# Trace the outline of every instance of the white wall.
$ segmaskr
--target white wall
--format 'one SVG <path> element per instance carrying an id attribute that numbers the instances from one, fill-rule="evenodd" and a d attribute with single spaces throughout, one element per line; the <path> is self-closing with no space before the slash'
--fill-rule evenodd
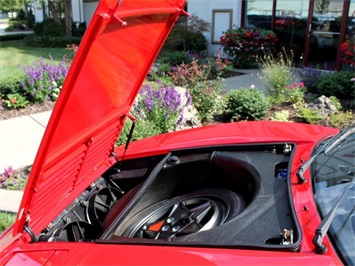
<path id="1" fill-rule="evenodd" d="M 240 26 L 241 8 L 241 0 L 189 0 L 188 3 L 188 11 L 191 15 L 195 15 L 204 20 L 212 24 L 212 18 L 213 10 L 223 10 L 232 9 L 232 25 L 236 26 Z M 215 56 L 220 46 L 219 44 L 212 44 L 212 36 L 211 32 L 205 33 L 204 34 L 206 38 L 209 43 L 208 50 L 207 52 L 209 56 Z M 218 15 L 215 27 L 215 40 L 221 36 L 223 31 L 228 29 L 218 24 Z M 220 23 L 226 24 L 226 19 L 220 19 Z"/>
<path id="2" fill-rule="evenodd" d="M 84 14 L 86 25 L 89 25 L 89 23 L 97 7 L 98 3 L 98 1 L 96 2 L 84 2 Z"/>
<path id="3" fill-rule="evenodd" d="M 72 9 L 73 21 L 76 22 L 83 22 L 85 21 L 84 14 L 84 7 L 83 0 L 72 0 Z"/>

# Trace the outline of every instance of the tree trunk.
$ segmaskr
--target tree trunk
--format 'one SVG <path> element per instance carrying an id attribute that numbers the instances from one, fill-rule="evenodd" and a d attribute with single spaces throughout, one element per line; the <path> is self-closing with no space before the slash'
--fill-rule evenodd
<path id="1" fill-rule="evenodd" d="M 65 8 L 65 25 L 66 35 L 67 37 L 71 37 L 72 35 L 72 5 L 71 0 L 64 0 Z"/>
<path id="2" fill-rule="evenodd" d="M 55 4 L 54 1 L 48 1 L 48 6 L 52 16 L 53 16 L 54 21 L 60 24 L 60 18 L 55 8 Z"/>

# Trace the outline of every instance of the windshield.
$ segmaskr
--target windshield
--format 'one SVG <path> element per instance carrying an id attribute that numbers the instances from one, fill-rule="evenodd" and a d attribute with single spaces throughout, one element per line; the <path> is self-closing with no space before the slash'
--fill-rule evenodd
<path id="1" fill-rule="evenodd" d="M 350 187 L 347 191 L 349 184 L 354 177 L 355 165 L 355 134 L 353 133 L 337 143 L 336 142 L 341 138 L 341 134 L 330 140 L 324 141 L 319 145 L 318 150 L 322 149 L 325 144 L 325 150 L 332 146 L 332 142 L 337 144 L 327 152 L 320 152 L 315 158 L 312 164 L 312 174 L 315 198 L 317 204 L 323 219 L 327 215 L 344 193 L 346 194 L 336 211 L 334 219 L 329 228 L 329 234 L 336 248 L 348 265 L 355 265 L 355 251 L 354 247 L 355 231 L 355 186 Z"/>

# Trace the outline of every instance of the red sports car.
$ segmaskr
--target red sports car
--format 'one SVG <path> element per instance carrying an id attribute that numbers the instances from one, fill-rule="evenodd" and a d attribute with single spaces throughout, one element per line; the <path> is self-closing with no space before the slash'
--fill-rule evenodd
<path id="1" fill-rule="evenodd" d="M 63 87 L 34 162 L 15 223 L 0 236 L 0 265 L 80 265 L 84 264 L 99 265 L 109 264 L 120 265 L 233 265 L 237 264 L 290 265 L 312 264 L 317 265 L 355 264 L 355 194 L 354 183 L 355 137 L 354 128 L 340 132 L 336 129 L 303 124 L 274 122 L 244 122 L 214 125 L 165 134 L 114 147 L 126 119 L 133 119 L 129 113 L 132 105 L 146 75 L 171 29 L 180 15 L 186 15 L 184 10 L 185 0 L 101 0 L 86 32 Z"/>

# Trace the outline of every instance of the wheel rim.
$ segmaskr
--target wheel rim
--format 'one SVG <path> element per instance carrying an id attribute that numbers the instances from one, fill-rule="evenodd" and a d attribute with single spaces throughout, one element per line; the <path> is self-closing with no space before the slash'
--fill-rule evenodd
<path id="1" fill-rule="evenodd" d="M 177 237 L 211 229 L 223 223 L 228 215 L 230 210 L 228 203 L 217 197 L 213 196 L 204 196 L 198 197 L 194 196 L 174 203 L 167 204 L 161 207 L 149 214 L 138 223 L 129 234 L 129 237 L 166 240 L 170 241 Z"/>

